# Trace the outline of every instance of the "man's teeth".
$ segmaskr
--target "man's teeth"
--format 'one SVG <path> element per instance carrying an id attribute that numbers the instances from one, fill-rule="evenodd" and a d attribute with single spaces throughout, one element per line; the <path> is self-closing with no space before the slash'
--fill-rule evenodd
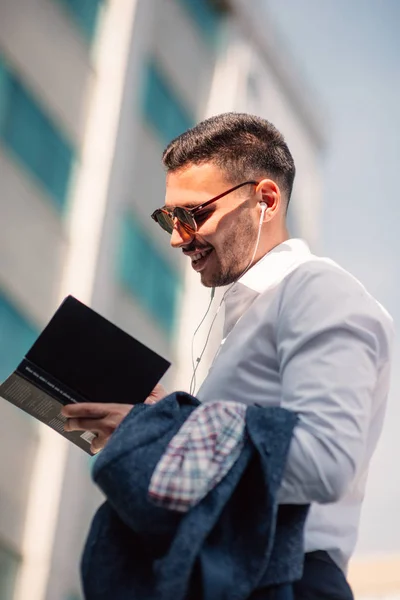
<path id="1" fill-rule="evenodd" d="M 192 262 L 195 262 L 199 260 L 203 257 L 207 255 L 210 251 L 210 249 L 203 251 L 193 255 L 192 256 L 191 258 Z"/>

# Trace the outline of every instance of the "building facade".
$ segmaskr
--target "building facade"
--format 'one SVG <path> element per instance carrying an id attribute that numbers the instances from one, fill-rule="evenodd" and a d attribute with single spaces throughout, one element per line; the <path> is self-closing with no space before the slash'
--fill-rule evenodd
<path id="1" fill-rule="evenodd" d="M 193 333 L 207 307 L 209 296 L 180 254 L 170 251 L 168 239 L 148 216 L 163 203 L 165 179 L 160 159 L 163 148 L 172 138 L 205 117 L 225 111 L 249 111 L 271 120 L 284 133 L 295 159 L 298 173 L 289 218 L 293 235 L 303 236 L 317 251 L 321 184 L 320 159 L 325 140 L 315 102 L 304 91 L 304 84 L 284 52 L 260 0 L 93 0 L 5 0 L 0 6 L 0 380 L 12 371 L 65 295 L 72 293 L 174 363 L 163 380 L 167 388 L 188 389 L 192 373 L 190 354 Z M 101 498 L 90 481 L 90 460 L 58 436 L 1 400 L 0 437 L 3 459 L 0 463 L 0 597 L 5 600 L 74 600 L 80 599 L 79 558 L 91 518 Z M 197 375 L 199 383 L 205 374 L 218 342 L 218 318 Z M 200 353 L 216 309 L 214 305 L 195 342 L 195 354 Z"/>
<path id="2" fill-rule="evenodd" d="M 0 378 L 4 379 L 15 367 L 59 302 L 61 281 L 69 246 L 68 226 L 75 177 L 78 171 L 85 128 L 87 103 L 94 76 L 92 51 L 97 24 L 101 17 L 102 1 L 76 2 L 68 0 L 12 0 L 0 4 L 0 324 Z M 0 462 L 0 598 L 31 597 L 30 593 L 21 596 L 16 587 L 19 576 L 24 575 L 23 588 L 29 582 L 24 571 L 27 565 L 33 571 L 38 566 L 38 579 L 43 583 L 31 589 L 33 596 L 40 597 L 40 587 L 46 587 L 47 569 L 41 567 L 46 552 L 32 543 L 32 527 L 28 540 L 27 529 L 30 513 L 34 507 L 32 486 L 42 446 L 41 429 L 37 423 L 2 401 L 0 407 L 0 432 L 3 458 Z M 44 502 L 38 529 L 46 538 L 48 525 L 57 510 L 55 504 Z"/>

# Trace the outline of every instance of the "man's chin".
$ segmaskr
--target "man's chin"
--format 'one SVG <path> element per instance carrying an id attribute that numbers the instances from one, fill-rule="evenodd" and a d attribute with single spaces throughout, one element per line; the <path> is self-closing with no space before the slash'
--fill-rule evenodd
<path id="1" fill-rule="evenodd" d="M 218 284 L 215 284 L 212 278 L 208 277 L 206 273 L 202 272 L 200 274 L 201 284 L 205 287 L 211 288 L 212 287 L 217 287 Z"/>
<path id="2" fill-rule="evenodd" d="M 200 273 L 201 282 L 204 287 L 212 288 L 213 287 L 223 287 L 231 284 L 235 282 L 240 276 L 240 274 L 236 277 L 232 275 L 224 275 L 226 276 L 208 274 L 204 271 Z"/>

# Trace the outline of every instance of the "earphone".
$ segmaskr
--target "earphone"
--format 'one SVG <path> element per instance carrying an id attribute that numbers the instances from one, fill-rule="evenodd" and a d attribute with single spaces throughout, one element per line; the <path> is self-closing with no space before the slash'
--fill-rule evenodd
<path id="1" fill-rule="evenodd" d="M 206 311 L 200 323 L 193 334 L 191 348 L 192 367 L 193 372 L 190 384 L 190 389 L 189 394 L 194 395 L 196 384 L 196 373 L 207 346 L 214 323 L 227 294 L 237 282 L 251 267 L 258 249 L 265 212 L 268 207 L 265 202 L 261 201 L 259 204 L 261 208 L 261 212 L 256 243 L 256 245 L 251 259 L 249 263 L 242 273 L 237 278 L 228 288 L 223 295 L 219 305 L 211 323 L 206 339 L 205 344 L 199 356 L 196 360 L 196 365 L 194 359 L 194 341 L 197 333 L 209 312 L 212 304 L 215 293 L 215 288 L 213 287 L 211 291 L 210 301 Z"/>

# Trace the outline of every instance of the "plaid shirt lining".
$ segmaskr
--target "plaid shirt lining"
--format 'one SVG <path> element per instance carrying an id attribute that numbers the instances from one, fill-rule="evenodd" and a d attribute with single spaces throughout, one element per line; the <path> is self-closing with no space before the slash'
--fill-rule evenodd
<path id="1" fill-rule="evenodd" d="M 237 460 L 243 448 L 245 436 L 245 423 L 246 405 L 228 401 L 214 401 L 197 407 L 170 442 L 153 473 L 149 488 L 149 496 L 154 503 L 165 508 L 181 512 L 186 512 L 205 497 L 225 476 Z"/>

